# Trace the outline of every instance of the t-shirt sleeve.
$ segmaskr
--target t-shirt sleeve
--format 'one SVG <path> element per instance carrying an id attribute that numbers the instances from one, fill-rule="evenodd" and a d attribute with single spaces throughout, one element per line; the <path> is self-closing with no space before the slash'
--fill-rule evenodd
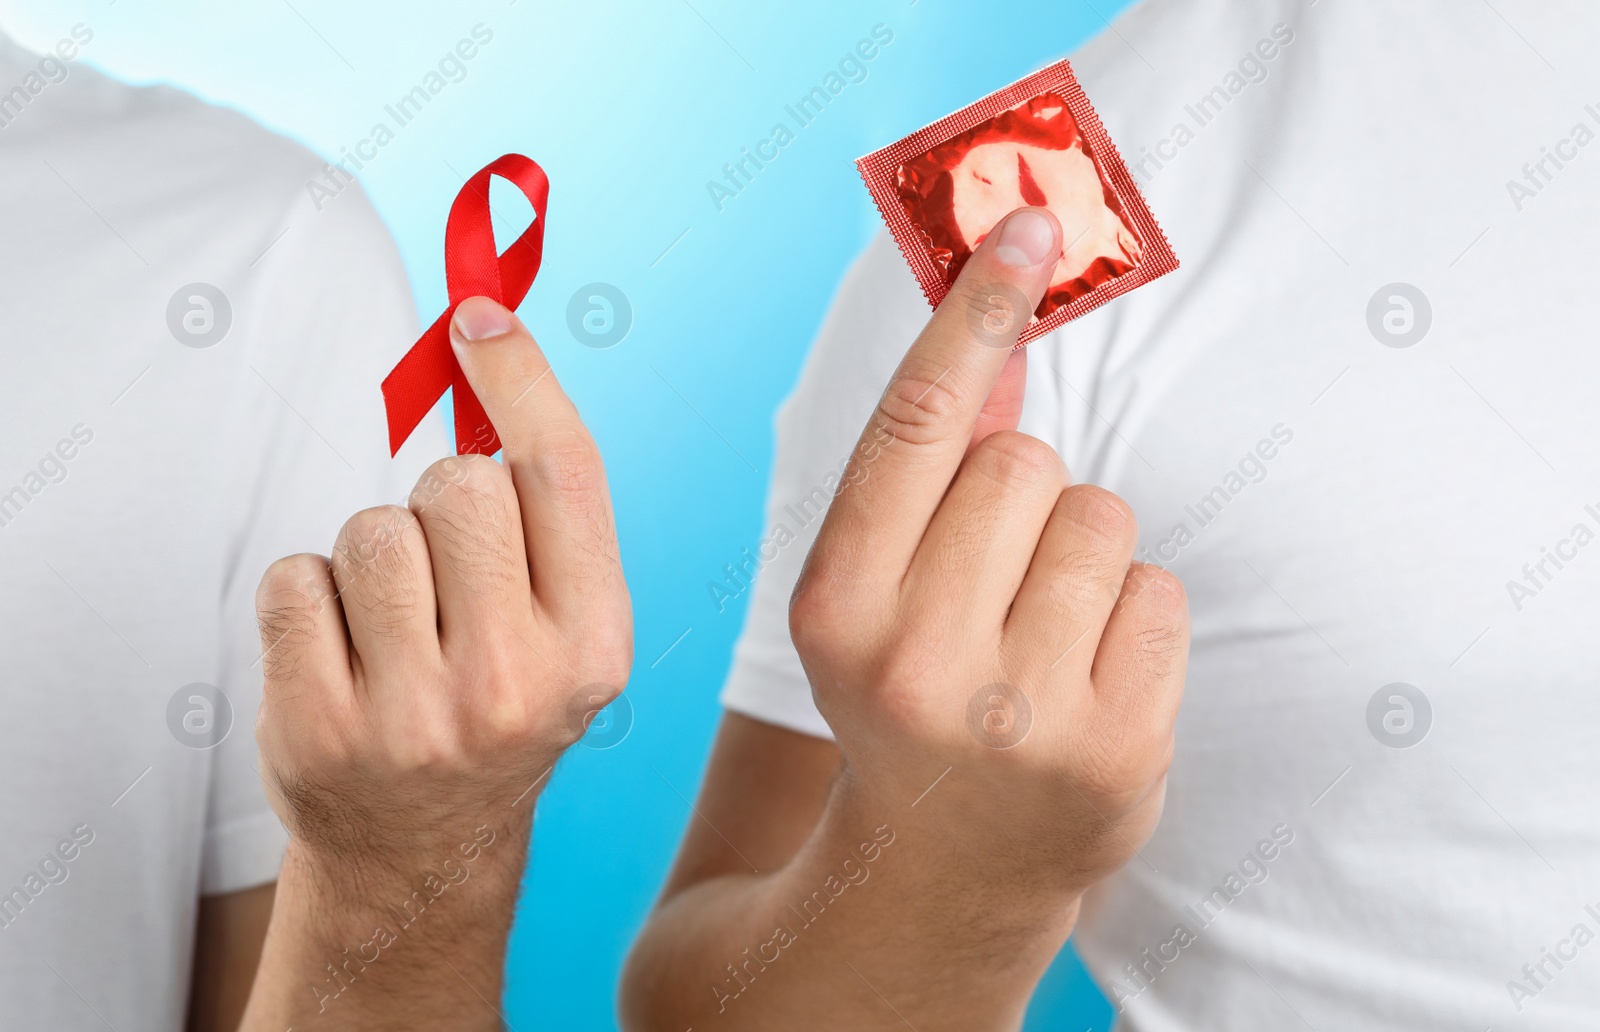
<path id="1" fill-rule="evenodd" d="M 404 504 L 409 490 L 429 463 L 452 452 L 443 418 L 430 413 L 394 459 L 389 456 L 380 381 L 419 334 L 416 313 L 401 261 L 385 227 L 359 188 L 351 186 L 316 209 L 302 199 L 285 217 L 286 228 L 234 299 L 235 332 L 242 333 L 243 362 L 233 375 L 237 402 L 219 512 L 228 522 L 222 568 L 220 686 L 233 707 L 233 728 L 214 750 L 203 847 L 201 892 L 216 895 L 274 881 L 287 838 L 262 789 L 253 727 L 263 675 L 253 596 L 266 566 L 281 556 L 302 552 L 328 554 L 343 522 L 361 508 L 388 503 Z"/>
<path id="2" fill-rule="evenodd" d="M 776 457 L 763 537 L 752 553 L 758 559 L 746 622 L 735 649 L 732 668 L 721 697 L 725 708 L 762 721 L 822 738 L 832 734 L 814 704 L 809 684 L 789 635 L 788 604 L 794 586 L 852 450 L 895 368 L 932 313 L 888 233 L 879 234 L 846 276 L 808 358 L 796 389 L 781 407 L 775 421 Z"/>

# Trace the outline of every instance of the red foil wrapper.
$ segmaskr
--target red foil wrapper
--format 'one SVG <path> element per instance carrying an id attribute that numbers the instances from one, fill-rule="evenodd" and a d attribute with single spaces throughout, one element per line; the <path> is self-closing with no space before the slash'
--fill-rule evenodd
<path id="1" fill-rule="evenodd" d="M 1063 226 L 1065 250 L 1050 287 L 1018 341 L 1022 345 L 1132 289 L 1179 267 L 1177 259 L 1066 61 L 1061 61 L 856 162 L 860 173 L 931 305 L 938 306 L 975 248 L 1007 213 L 1025 205 L 1050 208 Z"/>

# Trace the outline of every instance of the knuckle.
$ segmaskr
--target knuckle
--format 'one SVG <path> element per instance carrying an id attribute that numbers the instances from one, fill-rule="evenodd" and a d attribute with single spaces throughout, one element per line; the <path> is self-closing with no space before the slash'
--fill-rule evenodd
<path id="1" fill-rule="evenodd" d="M 830 655 L 837 650 L 859 620 L 851 615 L 853 595 L 841 580 L 809 562 L 797 582 L 791 597 L 788 613 L 791 639 L 801 656 L 821 657 Z"/>
<path id="2" fill-rule="evenodd" d="M 791 640 L 800 656 L 816 655 L 828 647 L 831 637 L 823 628 L 831 621 L 832 607 L 824 600 L 822 592 L 813 587 L 807 587 L 803 581 L 797 585 L 791 597 L 788 613 L 788 619 Z"/>
<path id="3" fill-rule="evenodd" d="M 1137 534 L 1137 523 L 1131 508 L 1122 498 L 1093 484 L 1073 485 L 1063 492 L 1061 507 L 1064 516 L 1075 524 L 1107 541 L 1120 543 L 1133 540 Z"/>
<path id="4" fill-rule="evenodd" d="M 929 375 L 918 371 L 902 371 L 896 375 L 880 398 L 874 417 L 879 436 L 913 445 L 930 445 L 943 440 L 949 433 L 948 427 L 959 406 L 959 398 L 944 374 Z"/>
<path id="5" fill-rule="evenodd" d="M 508 520 L 513 510 L 510 503 L 514 496 L 509 476 L 499 463 L 480 455 L 461 456 L 472 461 L 461 463 L 453 480 L 440 482 L 430 498 L 421 499 L 415 491 L 411 499 L 413 507 L 450 530 L 461 533 L 482 533 L 478 528 L 499 526 Z"/>
<path id="6" fill-rule="evenodd" d="M 1119 557 L 1100 547 L 1080 547 L 1063 551 L 1058 559 L 1051 581 L 1051 592 L 1056 603 L 1068 609 L 1079 610 L 1100 606 L 1108 607 L 1113 604 L 1122 581 L 1122 569 Z"/>
<path id="7" fill-rule="evenodd" d="M 361 622 L 374 638 L 392 645 L 406 645 L 411 639 L 409 631 L 416 621 L 420 608 L 418 599 L 413 595 L 390 593 L 360 602 Z"/>
<path id="8" fill-rule="evenodd" d="M 1176 735 L 1170 726 L 1160 740 L 1158 758 L 1154 766 L 1154 780 L 1158 781 L 1165 778 L 1170 774 L 1176 751 Z"/>
<path id="9" fill-rule="evenodd" d="M 1177 577 L 1162 568 L 1142 563 L 1134 563 L 1130 568 L 1117 605 L 1118 613 L 1136 624 L 1128 646 L 1147 676 L 1157 682 L 1165 680 L 1184 662 L 1188 645 L 1188 613 L 1184 587 Z"/>
<path id="10" fill-rule="evenodd" d="M 880 684 L 886 701 L 892 701 L 897 694 L 920 700 L 924 694 L 922 689 L 938 677 L 944 666 L 943 661 L 921 637 L 916 635 L 902 635 L 886 646 L 877 665 L 876 683 Z"/>
<path id="11" fill-rule="evenodd" d="M 1143 628 L 1135 635 L 1134 646 L 1139 653 L 1149 658 L 1169 661 L 1184 651 L 1186 637 L 1183 628 L 1173 623 L 1162 622 Z M 1164 668 L 1156 672 L 1159 676 L 1166 672 Z"/>
<path id="12" fill-rule="evenodd" d="M 419 478 L 411 493 L 410 502 L 413 509 L 424 508 L 441 495 L 447 486 L 461 483 L 466 476 L 471 461 L 482 457 L 477 455 L 451 456 L 433 462 Z"/>
<path id="13" fill-rule="evenodd" d="M 523 685 L 497 678 L 480 702 L 477 717 L 478 732 L 494 747 L 523 743 L 542 728 L 536 709 Z"/>
<path id="14" fill-rule="evenodd" d="M 1076 777 L 1084 791 L 1115 806 L 1135 801 L 1142 796 L 1170 758 L 1170 747 L 1173 737 L 1170 723 L 1162 723 L 1142 712 L 1114 709 L 1093 721 L 1093 734 L 1084 737 L 1080 762 L 1076 766 Z"/>
<path id="15" fill-rule="evenodd" d="M 887 733 L 898 737 L 908 732 L 916 738 L 926 734 L 924 712 L 926 705 L 923 693 L 917 691 L 912 680 L 884 680 L 876 688 L 870 698 L 870 719 L 880 734 Z"/>
<path id="16" fill-rule="evenodd" d="M 303 649 L 316 635 L 321 608 L 333 595 L 326 558 L 312 555 L 296 555 L 277 560 L 266 571 L 257 592 L 256 603 L 265 678 L 268 682 L 280 682 L 293 679 L 301 673 L 298 659 Z"/>
<path id="17" fill-rule="evenodd" d="M 568 697 L 561 726 L 553 728 L 558 744 L 563 748 L 569 747 L 584 737 L 603 711 L 623 694 L 623 687 L 614 681 L 587 682 Z"/>
<path id="18" fill-rule="evenodd" d="M 970 461 L 974 466 L 1005 486 L 1024 486 L 1047 483 L 1064 479 L 1064 468 L 1055 450 L 1042 440 L 1016 431 L 1001 431 L 987 436 L 976 446 Z"/>
<path id="19" fill-rule="evenodd" d="M 462 456 L 473 461 L 462 463 L 454 480 L 444 483 L 421 511 L 426 519 L 426 532 L 431 551 L 452 568 L 465 574 L 482 587 L 515 582 L 524 564 L 517 506 L 509 474 L 495 461 L 479 455 Z"/>
<path id="20" fill-rule="evenodd" d="M 384 561 L 395 562 L 394 553 L 404 551 L 395 547 L 407 533 L 420 530 L 417 519 L 408 509 L 393 505 L 385 505 L 361 510 L 347 520 L 336 539 L 334 561 L 336 567 L 343 566 L 348 571 L 359 571 Z"/>
<path id="21" fill-rule="evenodd" d="M 1125 614 L 1137 624 L 1130 638 L 1130 648 L 1146 680 L 1155 685 L 1165 681 L 1183 664 L 1188 648 L 1188 617 L 1182 584 L 1175 576 L 1157 567 L 1137 564 L 1125 583 L 1119 609 L 1135 603 L 1139 608 Z"/>
<path id="22" fill-rule="evenodd" d="M 341 531 L 334 550 L 332 565 L 338 577 L 346 614 L 353 620 L 359 611 L 363 624 L 381 638 L 399 641 L 425 601 L 422 595 L 422 574 L 427 562 L 419 521 L 408 509 L 392 505 L 366 509 L 352 516 Z M 408 544 L 406 536 L 415 533 L 417 537 Z"/>
<path id="23" fill-rule="evenodd" d="M 598 637 L 586 637 L 584 646 L 587 656 L 583 663 L 583 678 L 586 683 L 597 683 L 615 687 L 619 694 L 630 679 L 633 663 L 632 635 L 625 628 L 620 631 L 601 632 Z"/>
<path id="24" fill-rule="evenodd" d="M 264 573 L 257 592 L 257 610 L 269 608 L 285 608 L 298 613 L 315 613 L 329 590 L 328 560 L 321 556 L 309 554 L 297 554 L 278 559 L 270 565 Z"/>
<path id="25" fill-rule="evenodd" d="M 1117 805 L 1136 801 L 1165 770 L 1171 759 L 1171 746 L 1174 739 L 1171 721 L 1157 720 L 1147 708 L 1133 706 L 1126 701 L 1096 722 L 1094 738 L 1085 745 L 1086 762 L 1079 773 L 1102 799 Z"/>
<path id="26" fill-rule="evenodd" d="M 607 496 L 604 469 L 597 447 L 585 432 L 576 429 L 551 434 L 540 441 L 523 463 L 534 482 L 561 504 L 575 508 L 587 508 L 602 501 Z"/>
<path id="27" fill-rule="evenodd" d="M 1143 767 L 1125 730 L 1109 729 L 1099 734 L 1084 746 L 1083 761 L 1078 767 L 1072 780 L 1078 789 L 1104 809 L 1116 813 L 1142 794 L 1145 778 Z"/>
<path id="28" fill-rule="evenodd" d="M 480 454 L 469 454 L 442 461 L 455 463 L 454 479 L 447 482 L 467 492 L 496 493 L 510 488 L 509 477 L 502 465 L 491 457 Z"/>
<path id="29" fill-rule="evenodd" d="M 448 750 L 463 738 L 475 753 L 492 756 L 501 753 L 504 746 L 520 744 L 534 727 L 537 704 L 551 696 L 537 687 L 554 680 L 535 662 L 536 648 L 517 637 L 494 636 L 483 642 L 444 675 L 451 703 L 441 703 L 449 710 L 449 719 L 432 723 L 457 728 L 447 739 L 422 743 L 448 757 Z"/>
<path id="30" fill-rule="evenodd" d="M 1137 603 L 1181 634 L 1186 623 L 1188 607 L 1185 587 L 1178 577 L 1160 566 L 1137 561 L 1130 564 L 1124 583 L 1119 607 L 1124 608 Z"/>
<path id="31" fill-rule="evenodd" d="M 442 719 L 418 719 L 413 726 L 390 728 L 386 736 L 377 768 L 386 776 L 397 773 L 418 773 L 446 777 L 466 769 L 470 761 L 463 749 L 456 720 Z"/>
<path id="32" fill-rule="evenodd" d="M 537 685 L 542 679 L 528 676 L 525 661 L 505 650 L 473 682 L 469 694 L 472 700 L 467 713 L 469 751 L 480 760 L 547 752 L 570 744 L 563 705 L 566 696 L 559 690 L 539 691 Z M 569 683 L 571 679 L 563 676 L 550 683 L 551 688 Z"/>
<path id="33" fill-rule="evenodd" d="M 1050 583 L 1051 595 L 1056 604 L 1074 609 L 1116 605 L 1125 592 L 1125 580 L 1129 568 L 1126 553 L 1136 533 L 1131 510 L 1119 497 L 1098 487 L 1078 485 L 1063 491 L 1052 519 L 1071 525 L 1055 558 Z"/>
<path id="34" fill-rule="evenodd" d="M 410 497 L 412 507 L 425 509 L 440 500 L 477 496 L 500 497 L 511 490 L 509 476 L 499 462 L 480 454 L 447 457 L 432 464 L 419 480 Z"/>
<path id="35" fill-rule="evenodd" d="M 860 683 L 868 687 L 863 691 L 851 692 L 848 703 L 858 719 L 865 721 L 870 734 L 899 736 L 908 734 L 919 738 L 934 732 L 934 723 L 941 720 L 937 700 L 944 697 L 940 689 L 940 679 L 944 671 L 943 661 L 922 642 L 910 635 L 885 641 L 878 646 L 852 657 L 851 668 L 866 675 Z M 819 701 L 843 702 L 844 685 L 818 683 L 812 688 Z"/>

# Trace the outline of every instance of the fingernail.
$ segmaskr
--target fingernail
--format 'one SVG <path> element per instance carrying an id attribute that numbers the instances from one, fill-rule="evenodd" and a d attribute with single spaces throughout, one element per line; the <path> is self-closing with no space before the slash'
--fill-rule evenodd
<path id="1" fill-rule="evenodd" d="M 512 328 L 511 314 L 506 308 L 490 298 L 480 296 L 466 299 L 457 306 L 451 324 L 454 335 L 467 342 L 478 341 L 507 334 Z"/>
<path id="2" fill-rule="evenodd" d="M 1022 209 L 1008 216 L 1001 227 L 995 253 L 998 260 L 1006 265 L 1014 267 L 1029 267 L 1041 265 L 1059 250 L 1056 240 L 1055 227 L 1048 217 L 1036 210 Z"/>

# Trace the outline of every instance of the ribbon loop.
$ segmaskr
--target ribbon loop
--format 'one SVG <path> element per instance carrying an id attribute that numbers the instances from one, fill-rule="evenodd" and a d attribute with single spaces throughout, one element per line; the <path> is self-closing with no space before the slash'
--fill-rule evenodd
<path id="1" fill-rule="evenodd" d="M 449 339 L 449 325 L 456 306 L 468 297 L 486 296 L 513 310 L 522 302 L 538 273 L 542 260 L 549 182 L 539 164 L 520 154 L 505 154 L 474 174 L 462 187 L 451 206 L 445 233 L 445 262 L 449 305 L 382 382 L 392 456 L 448 388 L 453 388 L 457 453 L 492 454 L 500 449 L 499 437 L 456 361 Z M 501 254 L 496 253 L 489 207 L 490 177 L 499 176 L 519 188 L 534 208 L 534 222 Z"/>

